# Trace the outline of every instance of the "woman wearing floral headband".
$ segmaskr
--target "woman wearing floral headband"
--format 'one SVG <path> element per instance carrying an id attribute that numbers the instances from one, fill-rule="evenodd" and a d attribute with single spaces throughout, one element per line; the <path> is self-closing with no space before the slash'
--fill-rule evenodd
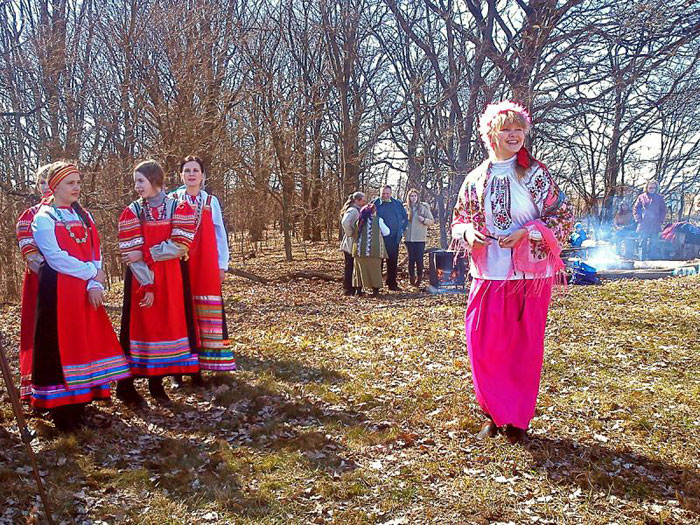
<path id="1" fill-rule="evenodd" d="M 531 124 L 530 116 L 524 106 L 508 101 L 488 105 L 480 120 L 480 133 L 490 157 L 467 176 L 460 191 L 452 222 L 453 250 L 469 254 L 471 260 L 470 271 L 473 278 L 465 316 L 466 341 L 477 400 L 488 419 L 477 436 L 481 439 L 495 436 L 499 428 L 504 427 L 507 438 L 513 443 L 525 441 L 529 424 L 534 415 L 543 358 L 544 333 L 552 286 L 556 278 L 562 276 L 561 245 L 570 234 L 573 222 L 570 207 L 546 167 L 525 149 L 524 141 Z"/>
<path id="2" fill-rule="evenodd" d="M 73 430 L 82 423 L 84 405 L 94 400 L 108 399 L 110 395 L 109 382 L 130 376 L 129 367 L 107 314 L 102 304 L 105 276 L 102 267 L 99 237 L 92 216 L 84 210 L 78 202 L 81 186 L 80 173 L 74 165 L 66 162 L 58 162 L 51 165 L 48 174 L 48 184 L 53 195 L 53 202 L 42 204 L 33 219 L 31 226 L 34 242 L 45 260 L 39 270 L 30 392 L 32 406 L 51 410 L 57 429 L 67 431 Z"/>

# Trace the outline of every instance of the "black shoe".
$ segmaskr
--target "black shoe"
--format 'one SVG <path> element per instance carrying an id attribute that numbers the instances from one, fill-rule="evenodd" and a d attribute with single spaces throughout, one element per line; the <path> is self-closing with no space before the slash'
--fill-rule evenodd
<path id="1" fill-rule="evenodd" d="M 202 376 L 201 372 L 197 372 L 196 374 L 192 374 L 191 376 L 192 380 L 192 386 L 195 387 L 199 388 L 203 387 L 207 384 L 206 383 Z"/>
<path id="2" fill-rule="evenodd" d="M 149 391 L 154 399 L 157 403 L 163 406 L 168 406 L 173 403 L 167 394 L 164 389 L 162 377 L 158 377 L 156 378 L 149 378 Z"/>
<path id="3" fill-rule="evenodd" d="M 176 375 L 172 376 L 172 385 L 174 389 L 182 389 L 184 386 L 183 377 L 180 373 Z"/>
<path id="4" fill-rule="evenodd" d="M 116 397 L 128 406 L 137 407 L 145 406 L 147 404 L 145 400 L 138 392 L 135 388 L 133 378 L 129 378 L 118 381 L 116 392 Z"/>
<path id="5" fill-rule="evenodd" d="M 343 295 L 344 296 L 350 296 L 354 295 L 354 291 L 352 290 L 344 290 Z"/>
<path id="6" fill-rule="evenodd" d="M 505 431 L 506 437 L 511 444 L 522 444 L 526 443 L 529 439 L 526 430 L 516 427 L 512 425 L 507 425 Z"/>
<path id="7" fill-rule="evenodd" d="M 389 285 L 388 288 L 391 291 L 402 291 L 402 289 L 397 285 Z"/>
<path id="8" fill-rule="evenodd" d="M 378 297 L 379 295 L 379 288 L 373 288 L 373 292 L 371 293 L 369 297 L 374 298 Z"/>
<path id="9" fill-rule="evenodd" d="M 52 419 L 57 430 L 60 432 L 68 433 L 77 431 L 83 424 L 84 404 L 78 405 L 68 405 L 55 408 L 51 410 Z"/>
<path id="10" fill-rule="evenodd" d="M 409 280 L 411 285 L 416 286 L 416 277 L 412 275 L 411 275 Z"/>

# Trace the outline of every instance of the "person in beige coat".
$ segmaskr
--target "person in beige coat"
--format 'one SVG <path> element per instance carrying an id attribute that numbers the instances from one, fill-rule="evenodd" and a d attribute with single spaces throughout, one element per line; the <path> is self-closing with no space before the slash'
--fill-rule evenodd
<path id="1" fill-rule="evenodd" d="M 353 273 L 354 267 L 353 246 L 357 231 L 357 224 L 360 214 L 360 209 L 366 204 L 366 197 L 364 193 L 360 192 L 355 192 L 350 194 L 341 211 L 340 217 L 340 221 L 343 232 L 343 238 L 340 247 L 344 254 L 344 278 L 343 283 L 344 295 L 348 296 L 361 294 L 362 286 L 357 287 L 353 285 Z"/>
<path id="2" fill-rule="evenodd" d="M 407 249 L 409 261 L 409 273 L 411 285 L 420 286 L 424 270 L 424 255 L 427 232 L 427 228 L 435 222 L 429 206 L 420 200 L 419 194 L 416 189 L 410 189 L 407 195 L 406 207 L 408 216 L 408 226 L 404 233 L 404 241 Z"/>

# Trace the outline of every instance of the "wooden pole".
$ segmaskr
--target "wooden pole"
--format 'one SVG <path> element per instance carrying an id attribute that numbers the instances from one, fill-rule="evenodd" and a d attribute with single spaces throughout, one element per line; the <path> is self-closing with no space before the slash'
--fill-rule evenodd
<path id="1" fill-rule="evenodd" d="M 35 433 L 27 428 L 26 422 L 24 416 L 18 395 L 14 385 L 11 371 L 4 351 L 5 339 L 4 334 L 0 331 L 0 367 L 10 399 L 13 411 L 19 427 L 21 438 L 25 446 L 33 471 L 39 494 L 43 504 L 47 520 L 50 525 L 55 525 L 51 513 L 50 508 L 40 475 L 36 457 L 30 442 L 35 438 Z"/>

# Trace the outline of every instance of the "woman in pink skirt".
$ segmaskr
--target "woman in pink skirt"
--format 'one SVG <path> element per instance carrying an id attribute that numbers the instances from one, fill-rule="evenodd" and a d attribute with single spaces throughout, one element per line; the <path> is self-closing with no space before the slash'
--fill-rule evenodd
<path id="1" fill-rule="evenodd" d="M 531 117 L 524 106 L 508 101 L 488 105 L 480 119 L 480 133 L 490 157 L 467 176 L 461 188 L 452 223 L 452 248 L 458 252 L 470 254 L 472 282 L 465 317 L 466 342 L 471 366 L 476 398 L 488 419 L 477 436 L 481 439 L 495 436 L 503 426 L 507 437 L 511 443 L 524 442 L 529 423 L 534 416 L 543 359 L 544 332 L 553 283 L 557 277 L 563 277 L 560 245 L 570 234 L 573 223 L 571 209 L 546 167 L 524 149 L 524 141 L 531 124 Z"/>

